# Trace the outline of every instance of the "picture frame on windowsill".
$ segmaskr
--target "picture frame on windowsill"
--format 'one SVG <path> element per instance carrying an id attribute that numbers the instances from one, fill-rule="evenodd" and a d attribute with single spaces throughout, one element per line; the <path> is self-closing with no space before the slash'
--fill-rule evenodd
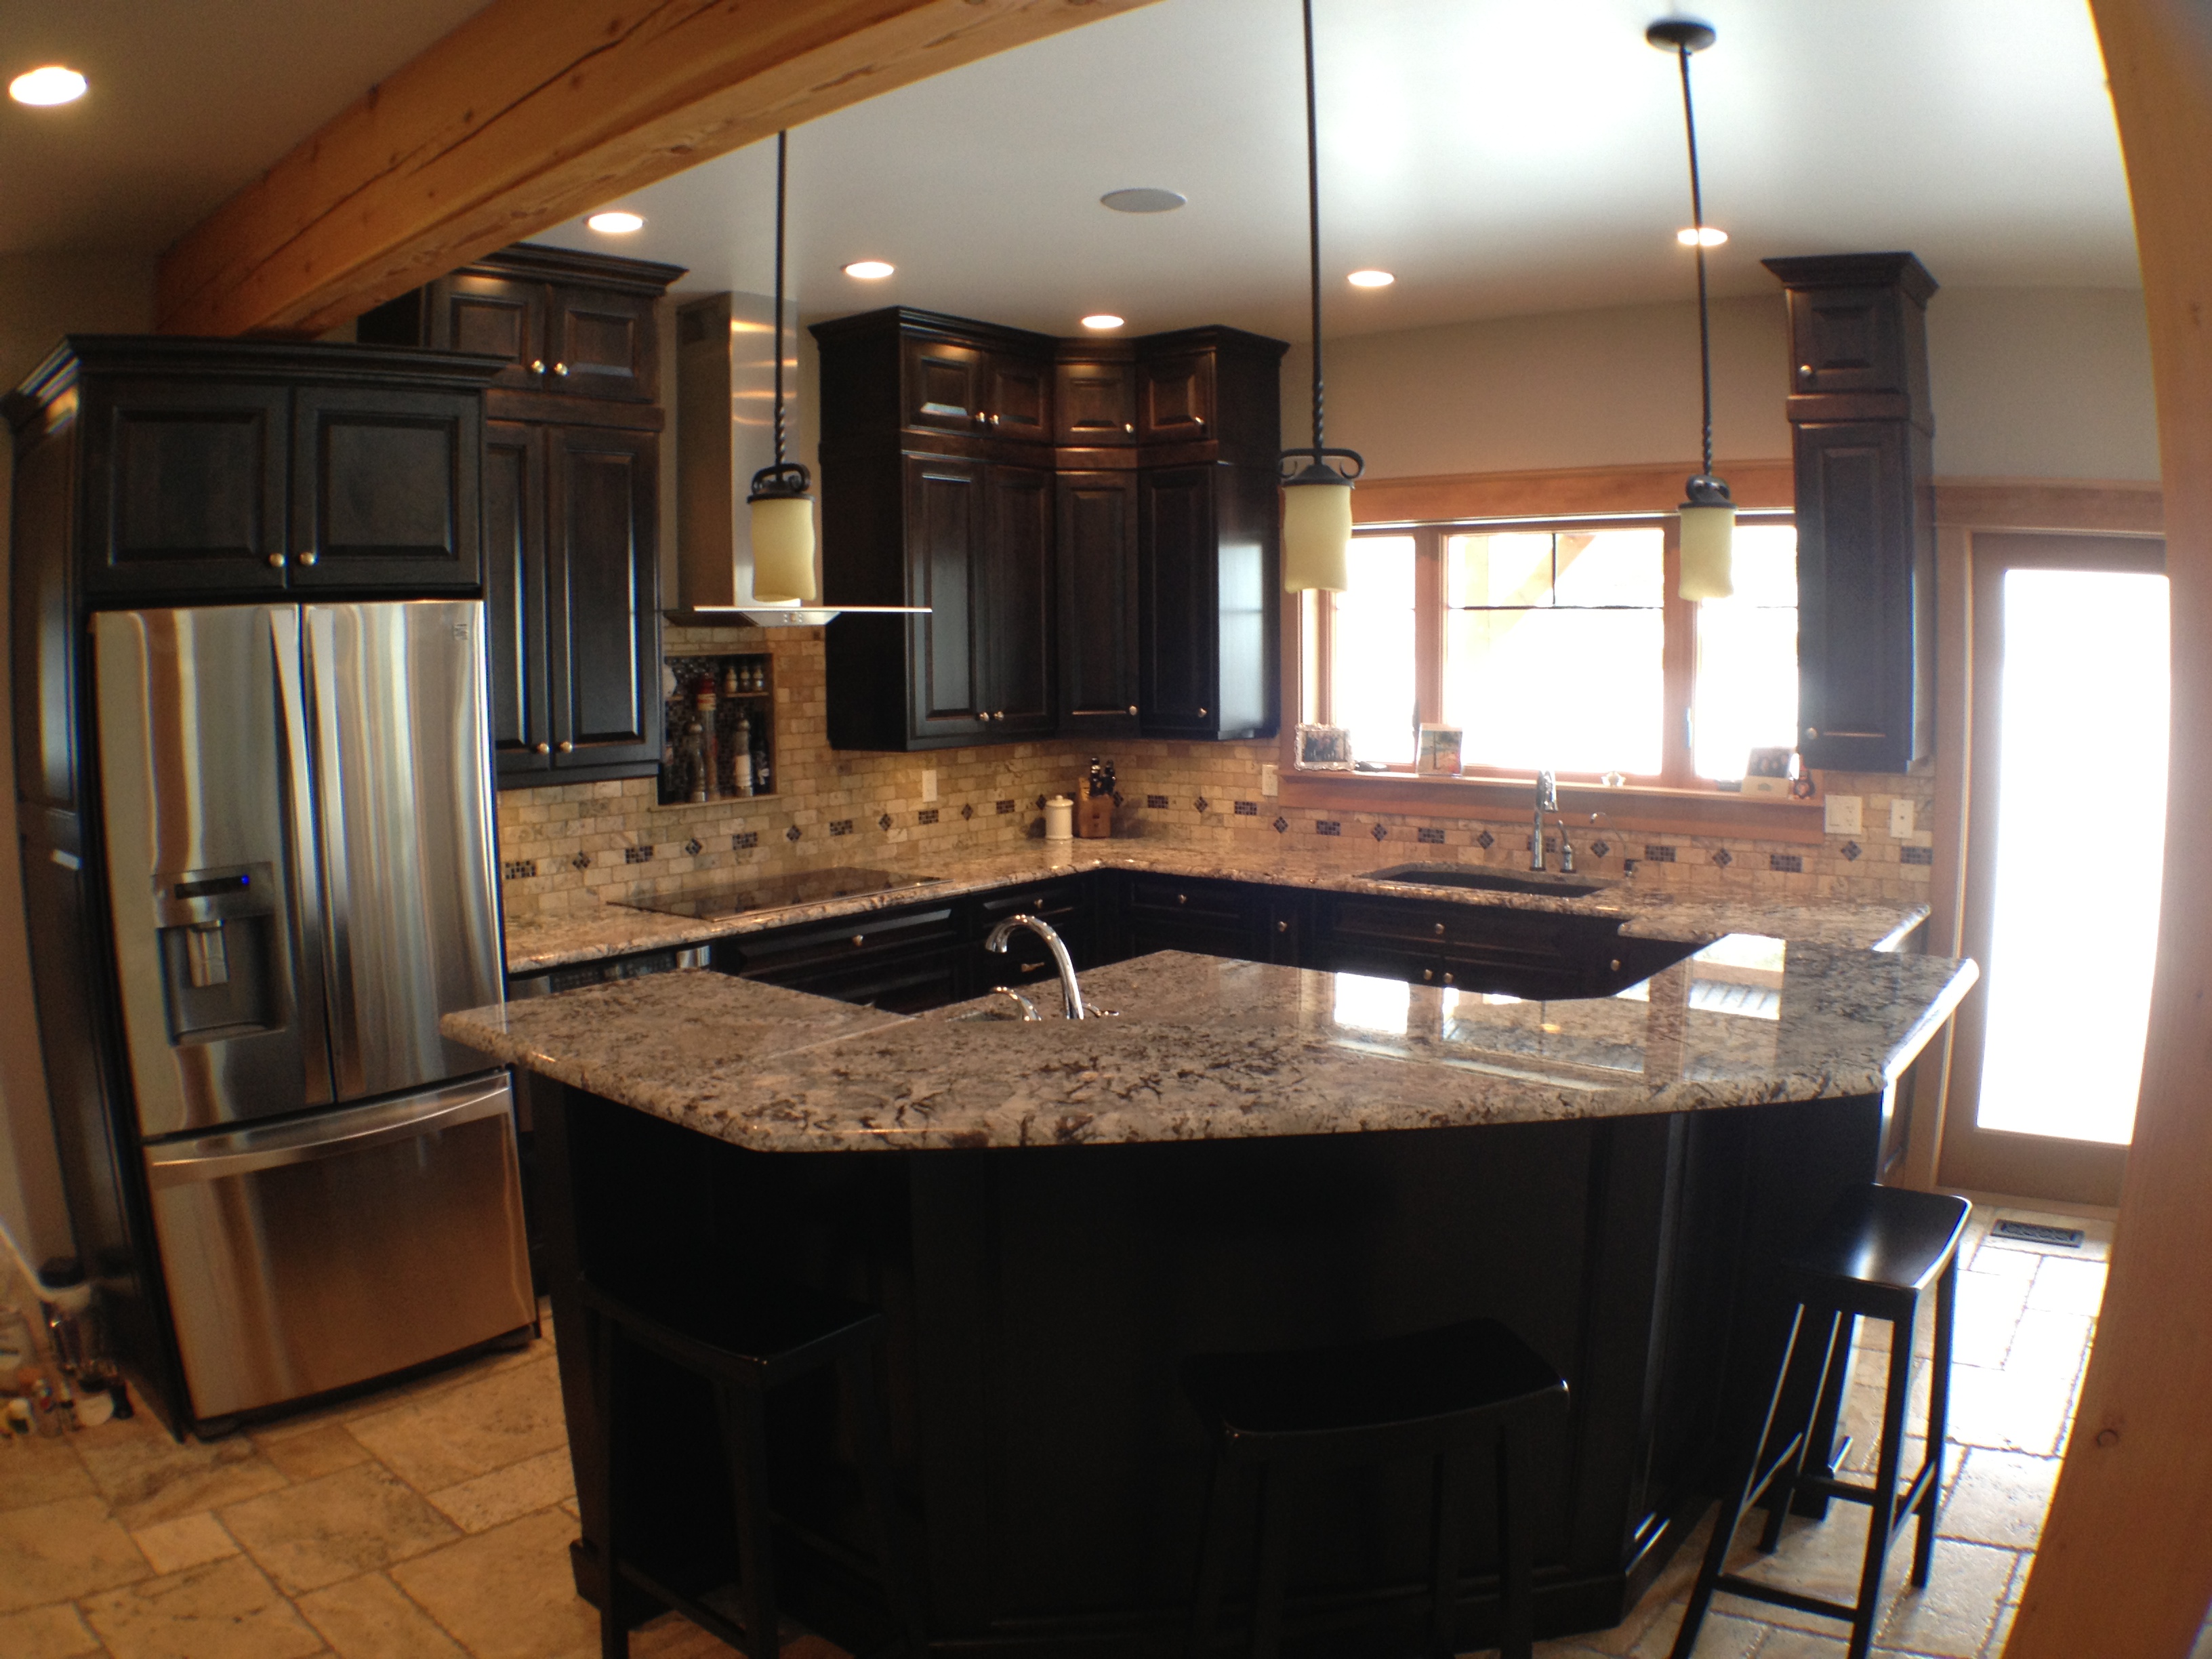
<path id="1" fill-rule="evenodd" d="M 1351 732 L 1347 728 L 1336 726 L 1300 723 L 1297 728 L 1296 768 L 1300 771 L 1352 772 L 1354 769 Z"/>

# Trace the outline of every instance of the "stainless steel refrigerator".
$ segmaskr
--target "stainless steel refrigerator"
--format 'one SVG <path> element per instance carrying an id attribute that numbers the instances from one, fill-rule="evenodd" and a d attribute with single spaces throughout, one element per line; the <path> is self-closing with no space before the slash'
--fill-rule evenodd
<path id="1" fill-rule="evenodd" d="M 204 1420 L 253 1410 L 394 1371 L 529 1324 L 534 1319 L 508 1079 L 438 1031 L 443 1012 L 499 1002 L 502 991 L 480 603 L 415 602 L 208 607 L 99 613 L 93 620 L 107 872 L 120 1006 L 161 1267 L 195 1417 Z"/>

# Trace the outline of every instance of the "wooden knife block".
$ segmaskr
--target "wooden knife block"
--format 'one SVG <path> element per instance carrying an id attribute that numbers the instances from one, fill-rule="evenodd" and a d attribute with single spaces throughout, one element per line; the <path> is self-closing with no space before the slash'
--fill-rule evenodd
<path id="1" fill-rule="evenodd" d="M 1074 833 L 1078 838 L 1108 838 L 1113 836 L 1115 800 L 1111 795 L 1094 797 L 1085 794 L 1077 799 L 1074 813 Z"/>

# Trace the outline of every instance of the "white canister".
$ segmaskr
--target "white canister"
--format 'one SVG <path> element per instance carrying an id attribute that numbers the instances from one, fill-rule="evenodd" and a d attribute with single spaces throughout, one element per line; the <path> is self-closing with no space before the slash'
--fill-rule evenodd
<path id="1" fill-rule="evenodd" d="M 1065 842 L 1073 840 L 1073 799 L 1063 794 L 1048 797 L 1045 803 L 1046 838 L 1049 841 Z"/>

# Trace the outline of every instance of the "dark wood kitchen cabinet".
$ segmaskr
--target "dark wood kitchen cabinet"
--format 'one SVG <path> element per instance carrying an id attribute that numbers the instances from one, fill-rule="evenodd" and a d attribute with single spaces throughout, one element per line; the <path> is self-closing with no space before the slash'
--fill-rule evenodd
<path id="1" fill-rule="evenodd" d="M 1765 262 L 1787 290 L 1792 356 L 1788 414 L 1792 424 L 1798 548 L 1800 751 L 1814 768 L 1900 773 L 1932 753 L 1935 684 L 1936 538 L 1929 497 L 1933 432 L 1923 307 L 1937 285 L 1911 253 L 1771 258 Z"/>
<path id="2" fill-rule="evenodd" d="M 1139 475 L 1138 498 L 1139 640 L 1140 730 L 1146 735 L 1192 738 L 1264 738 L 1277 730 L 1279 681 L 1277 492 L 1274 468 L 1216 464 L 1148 469 Z"/>
<path id="3" fill-rule="evenodd" d="M 1137 384 L 1135 359 L 1126 346 L 1117 354 L 1077 356 L 1065 349 L 1055 368 L 1054 397 L 1054 441 L 1064 447 L 1096 447 L 1119 449 L 1136 445 Z"/>
<path id="4" fill-rule="evenodd" d="M 404 338 L 437 347 L 473 346 L 505 362 L 486 395 L 483 499 L 491 720 L 497 778 L 501 787 L 650 776 L 659 770 L 662 742 L 658 550 L 659 360 L 654 303 L 680 268 L 525 244 L 504 250 L 386 305 L 361 319 L 362 337 Z"/>
<path id="5" fill-rule="evenodd" d="M 1103 739 L 1136 735 L 1139 729 L 1138 586 L 1136 545 L 1138 474 L 1132 471 L 1062 471 L 1057 477 L 1056 557 L 1061 698 L 1060 730 L 1064 736 Z"/>

